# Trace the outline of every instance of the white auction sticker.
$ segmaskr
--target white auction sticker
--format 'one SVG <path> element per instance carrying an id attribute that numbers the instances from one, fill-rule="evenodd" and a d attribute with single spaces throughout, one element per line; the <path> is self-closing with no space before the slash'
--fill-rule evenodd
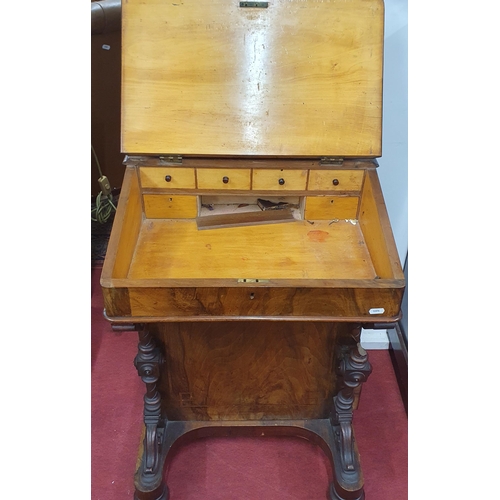
<path id="1" fill-rule="evenodd" d="M 382 314 L 386 311 L 385 310 L 384 308 L 372 308 L 369 310 L 369 314 L 373 314 L 371 315 L 378 314 Z"/>

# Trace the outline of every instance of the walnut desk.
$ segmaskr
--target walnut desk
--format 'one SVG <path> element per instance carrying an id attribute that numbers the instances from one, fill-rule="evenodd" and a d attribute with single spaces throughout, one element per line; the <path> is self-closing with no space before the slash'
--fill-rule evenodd
<path id="1" fill-rule="evenodd" d="M 327 498 L 350 500 L 364 499 L 362 474 L 352 427 L 352 415 L 361 385 L 372 371 L 366 353 L 359 344 L 361 327 L 383 327 L 399 319 L 404 280 L 378 178 L 376 158 L 381 155 L 381 117 L 383 6 L 380 0 L 239 2 L 218 0 L 205 4 L 193 1 L 131 0 L 123 4 L 122 149 L 127 167 L 101 279 L 107 317 L 117 329 L 139 331 L 139 345 L 135 365 L 146 387 L 144 402 L 144 443 L 135 480 L 135 500 L 165 500 L 170 497 L 163 477 L 169 451 L 185 439 L 216 435 L 298 435 L 318 443 L 330 459 L 334 478 Z"/>

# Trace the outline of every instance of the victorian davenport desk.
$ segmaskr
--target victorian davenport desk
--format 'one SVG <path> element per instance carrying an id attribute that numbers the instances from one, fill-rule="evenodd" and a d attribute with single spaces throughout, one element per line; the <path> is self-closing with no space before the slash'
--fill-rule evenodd
<path id="1" fill-rule="evenodd" d="M 139 349 L 134 363 L 146 387 L 144 402 L 144 442 L 135 479 L 136 500 L 166 500 L 169 496 L 163 477 L 168 451 L 184 438 L 243 432 L 258 436 L 274 433 L 303 436 L 319 444 L 331 460 L 334 479 L 328 493 L 329 499 L 364 499 L 362 475 L 352 427 L 352 417 L 361 385 L 372 370 L 359 341 L 361 328 L 387 325 L 399 319 L 404 280 L 377 175 L 377 157 L 381 156 L 383 0 L 272 0 L 265 2 L 170 0 L 126 0 L 122 13 L 122 145 L 126 168 L 120 198 L 101 278 L 106 316 L 116 328 L 139 331 Z"/>

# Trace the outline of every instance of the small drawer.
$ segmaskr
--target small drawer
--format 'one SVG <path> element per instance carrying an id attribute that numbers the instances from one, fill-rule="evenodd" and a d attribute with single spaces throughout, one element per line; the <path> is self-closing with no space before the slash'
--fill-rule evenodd
<path id="1" fill-rule="evenodd" d="M 147 194 L 143 195 L 145 217 L 153 219 L 158 218 L 172 219 L 173 218 L 181 219 L 188 218 L 196 218 L 198 210 L 197 196 L 181 195 Z"/>
<path id="2" fill-rule="evenodd" d="M 313 191 L 360 191 L 362 184 L 364 172 L 363 170 L 311 170 L 309 176 L 308 190 Z"/>
<path id="3" fill-rule="evenodd" d="M 309 220 L 320 220 L 343 219 L 356 219 L 358 213 L 359 197 L 351 196 L 346 197 L 342 196 L 308 196 L 306 198 L 304 219 Z"/>
<path id="4" fill-rule="evenodd" d="M 252 189 L 265 191 L 268 190 L 284 191 L 297 190 L 305 190 L 307 181 L 307 170 L 295 170 L 273 169 L 253 169 L 253 178 Z"/>
<path id="5" fill-rule="evenodd" d="M 249 190 L 251 181 L 251 169 L 228 169 L 206 168 L 199 168 L 197 171 L 197 179 L 198 189 L 229 190 Z"/>
<path id="6" fill-rule="evenodd" d="M 140 176 L 142 188 L 156 188 L 179 189 L 194 189 L 196 186 L 194 169 L 190 168 L 168 167 L 140 167 Z"/>

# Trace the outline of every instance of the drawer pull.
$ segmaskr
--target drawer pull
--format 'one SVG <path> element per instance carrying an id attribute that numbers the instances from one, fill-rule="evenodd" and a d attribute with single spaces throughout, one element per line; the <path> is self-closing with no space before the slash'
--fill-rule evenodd
<path id="1" fill-rule="evenodd" d="M 172 178 L 170 175 L 166 175 L 165 177 L 165 181 L 167 182 L 171 182 Z"/>
<path id="2" fill-rule="evenodd" d="M 335 178 L 335 180 L 334 178 L 332 182 L 335 186 L 339 185 L 339 180 Z"/>
<path id="3" fill-rule="evenodd" d="M 285 184 L 285 180 L 282 178 L 281 177 L 278 181 L 279 185 L 283 185 Z"/>
<path id="4" fill-rule="evenodd" d="M 224 184 L 227 184 L 229 182 L 229 178 L 226 176 L 224 176 L 222 180 Z"/>

